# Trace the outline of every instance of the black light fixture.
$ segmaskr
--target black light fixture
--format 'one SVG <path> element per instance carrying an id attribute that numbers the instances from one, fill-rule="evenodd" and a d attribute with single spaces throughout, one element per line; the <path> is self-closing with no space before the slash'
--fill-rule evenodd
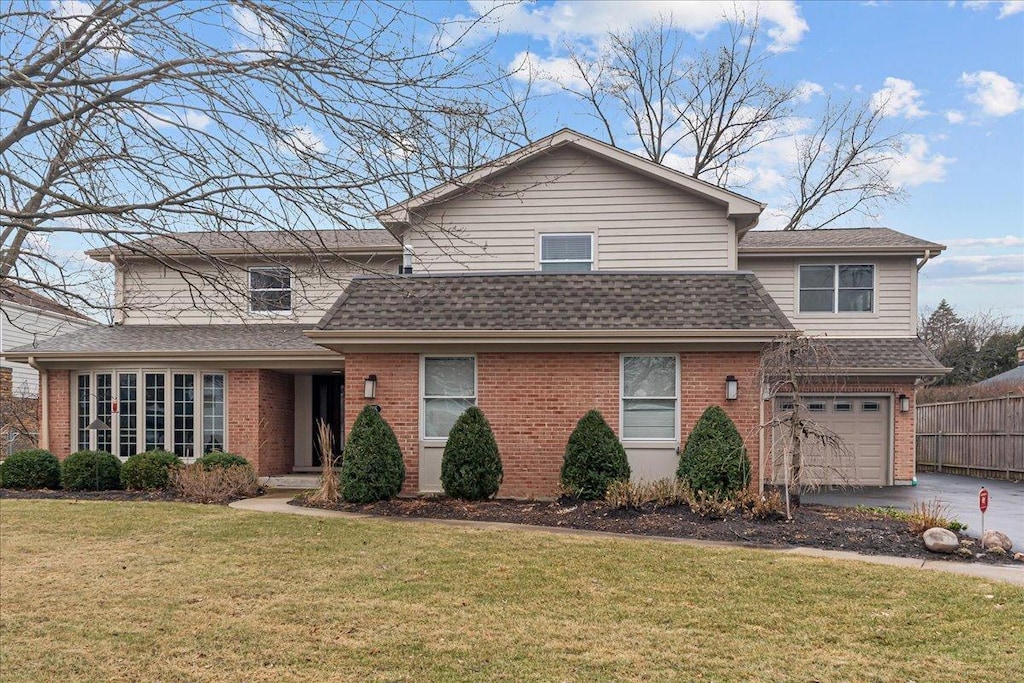
<path id="1" fill-rule="evenodd" d="M 738 381 L 736 377 L 732 375 L 726 377 L 725 388 L 725 394 L 726 400 L 733 401 L 738 400 Z"/>
<path id="2" fill-rule="evenodd" d="M 910 397 L 904 394 L 900 394 L 898 398 L 899 402 L 900 412 L 906 413 L 910 411 Z"/>
<path id="3" fill-rule="evenodd" d="M 87 430 L 100 431 L 107 431 L 111 429 L 111 427 L 103 421 L 98 418 L 92 421 L 86 428 Z"/>
<path id="4" fill-rule="evenodd" d="M 376 398 L 377 376 L 374 374 L 369 374 L 364 381 L 364 399 L 372 399 Z"/>

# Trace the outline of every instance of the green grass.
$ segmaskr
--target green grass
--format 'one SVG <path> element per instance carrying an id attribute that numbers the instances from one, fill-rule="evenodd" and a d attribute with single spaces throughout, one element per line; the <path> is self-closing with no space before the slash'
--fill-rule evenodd
<path id="1" fill-rule="evenodd" d="M 672 544 L 573 537 L 524 532 L 464 530 L 428 524 L 314 519 L 181 504 L 4 500 L 0 505 L 0 680 L 15 681 L 690 681 L 907 681 L 1016 680 L 1024 652 L 1024 588 L 945 574 L 802 558 L 758 551 L 700 549 Z"/>

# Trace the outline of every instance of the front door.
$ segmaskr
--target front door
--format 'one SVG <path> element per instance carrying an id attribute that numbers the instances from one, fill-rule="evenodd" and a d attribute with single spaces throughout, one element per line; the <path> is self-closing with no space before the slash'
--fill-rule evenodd
<path id="1" fill-rule="evenodd" d="M 319 425 L 321 421 L 330 426 L 333 439 L 331 450 L 336 458 L 340 455 L 344 440 L 343 426 L 344 408 L 344 377 L 340 375 L 313 375 L 312 380 L 312 431 L 313 437 L 312 460 L 313 466 L 322 466 L 325 459 L 319 437 Z"/>

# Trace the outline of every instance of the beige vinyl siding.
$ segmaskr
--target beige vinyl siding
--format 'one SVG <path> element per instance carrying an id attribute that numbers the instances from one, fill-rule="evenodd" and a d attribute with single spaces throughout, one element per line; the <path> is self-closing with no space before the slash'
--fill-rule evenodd
<path id="1" fill-rule="evenodd" d="M 917 318 L 915 309 L 916 261 L 913 257 L 873 256 L 851 257 L 747 257 L 740 255 L 739 268 L 753 271 L 766 289 L 796 328 L 813 335 L 825 334 L 850 337 L 900 336 L 917 335 Z M 875 270 L 874 312 L 868 313 L 816 313 L 802 314 L 797 311 L 798 299 L 798 266 L 813 264 L 874 264 Z"/>
<path id="2" fill-rule="evenodd" d="M 254 259 L 236 259 L 219 269 L 213 265 L 195 261 L 187 263 L 181 270 L 155 262 L 133 262 L 125 265 L 121 274 L 124 324 L 270 323 L 274 322 L 315 323 L 337 299 L 354 274 L 396 274 L 400 257 L 379 257 L 359 260 L 322 259 L 315 263 L 309 259 L 282 259 L 271 262 Z M 287 265 L 292 271 L 292 312 L 249 313 L 248 268 Z"/>
<path id="3" fill-rule="evenodd" d="M 593 232 L 595 236 L 595 268 L 603 270 L 725 270 L 736 266 L 730 259 L 735 234 L 724 207 L 575 149 L 561 149 L 507 172 L 481 189 L 476 189 L 431 208 L 412 226 L 404 241 L 415 249 L 415 269 L 419 272 L 533 270 L 538 267 L 538 233 Z"/>

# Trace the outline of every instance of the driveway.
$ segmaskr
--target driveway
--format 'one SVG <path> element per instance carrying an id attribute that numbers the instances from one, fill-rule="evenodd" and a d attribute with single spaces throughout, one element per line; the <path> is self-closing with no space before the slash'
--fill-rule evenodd
<path id="1" fill-rule="evenodd" d="M 1014 551 L 1024 551 L 1024 482 L 1013 482 L 935 473 L 918 473 L 919 486 L 874 487 L 820 492 L 804 496 L 805 502 L 848 507 L 863 505 L 877 507 L 891 506 L 909 511 L 916 501 L 939 500 L 949 508 L 950 516 L 968 525 L 967 533 L 977 537 L 981 535 L 981 517 L 978 505 L 978 494 L 983 485 L 990 493 L 990 502 L 985 517 L 985 529 L 997 529 L 1009 535 L 1014 544 Z"/>

